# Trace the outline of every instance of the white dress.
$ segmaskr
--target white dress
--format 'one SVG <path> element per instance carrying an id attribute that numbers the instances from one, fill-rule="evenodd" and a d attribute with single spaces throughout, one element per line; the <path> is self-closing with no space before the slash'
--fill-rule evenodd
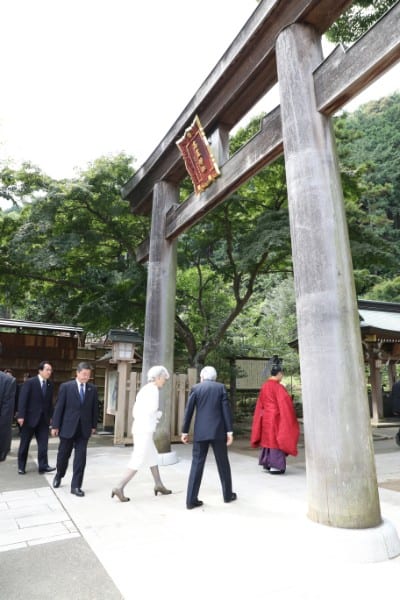
<path id="1" fill-rule="evenodd" d="M 141 388 L 137 395 L 133 410 L 133 417 L 132 432 L 134 436 L 134 447 L 127 467 L 133 470 L 137 470 L 142 467 L 150 467 L 158 464 L 158 453 L 153 439 L 153 435 L 156 429 L 157 424 L 162 414 L 159 410 L 159 389 L 153 382 L 149 382 Z"/>

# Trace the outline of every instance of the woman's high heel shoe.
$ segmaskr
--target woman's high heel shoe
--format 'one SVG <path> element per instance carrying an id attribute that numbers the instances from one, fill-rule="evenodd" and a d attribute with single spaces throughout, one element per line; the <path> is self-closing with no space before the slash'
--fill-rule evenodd
<path id="1" fill-rule="evenodd" d="M 130 501 L 130 498 L 125 496 L 124 495 L 122 489 L 118 488 L 113 488 L 111 494 L 111 498 L 115 497 L 116 495 L 121 502 L 126 502 Z"/>
<path id="2" fill-rule="evenodd" d="M 158 493 L 162 494 L 163 495 L 171 494 L 173 490 L 169 490 L 162 485 L 158 485 L 154 487 L 154 492 L 157 497 Z"/>

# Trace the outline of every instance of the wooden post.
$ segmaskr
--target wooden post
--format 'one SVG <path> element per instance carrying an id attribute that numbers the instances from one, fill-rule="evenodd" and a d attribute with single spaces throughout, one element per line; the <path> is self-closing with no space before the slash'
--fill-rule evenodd
<path id="1" fill-rule="evenodd" d="M 117 367 L 118 371 L 118 384 L 117 407 L 115 418 L 114 433 L 114 444 L 119 445 L 125 443 L 126 436 L 127 414 L 127 386 L 128 370 L 130 367 L 130 363 L 126 361 L 118 361 Z"/>
<path id="2" fill-rule="evenodd" d="M 211 145 L 211 149 L 218 166 L 221 167 L 229 158 L 229 129 L 220 125 L 210 136 Z"/>
<path id="3" fill-rule="evenodd" d="M 392 360 L 391 360 L 388 366 L 388 376 L 389 388 L 391 392 L 393 386 L 396 381 L 396 364 L 397 363 Z"/>
<path id="4" fill-rule="evenodd" d="M 186 398 L 187 397 L 186 393 L 187 375 L 185 374 L 178 374 L 176 378 L 176 385 L 174 422 L 175 428 L 173 434 L 180 440 L 181 429 L 183 418 L 185 406 Z"/>
<path id="5" fill-rule="evenodd" d="M 382 379 L 378 360 L 375 358 L 371 348 L 371 352 L 369 362 L 370 374 L 371 394 L 372 416 L 372 420 L 373 424 L 378 424 L 380 419 L 383 418 L 383 407 L 382 384 Z"/>
<path id="6" fill-rule="evenodd" d="M 154 185 L 151 227 L 146 302 L 146 315 L 145 319 L 142 385 L 147 382 L 147 370 L 154 365 L 164 365 L 172 376 L 160 393 L 160 408 L 163 412 L 162 418 L 157 428 L 155 439 L 158 451 L 162 453 L 169 453 L 171 444 L 170 427 L 171 404 L 174 342 L 176 276 L 177 259 L 176 254 L 176 241 L 167 241 L 165 235 L 166 213 L 178 200 L 178 189 L 175 185 L 162 181 Z"/>
<path id="7" fill-rule="evenodd" d="M 132 438 L 133 408 L 136 399 L 136 395 L 139 388 L 138 380 L 140 380 L 139 373 L 135 372 L 136 371 L 131 371 L 130 375 L 129 388 L 128 399 L 127 422 L 127 439 Z"/>
<path id="8" fill-rule="evenodd" d="M 363 362 L 358 315 L 345 211 L 331 120 L 317 112 L 313 76 L 313 71 L 322 60 L 320 36 L 312 27 L 301 24 L 295 24 L 282 31 L 277 40 L 276 50 L 280 95 L 296 297 L 306 453 L 309 517 L 316 522 L 343 528 L 367 528 L 379 526 L 381 518 Z"/>

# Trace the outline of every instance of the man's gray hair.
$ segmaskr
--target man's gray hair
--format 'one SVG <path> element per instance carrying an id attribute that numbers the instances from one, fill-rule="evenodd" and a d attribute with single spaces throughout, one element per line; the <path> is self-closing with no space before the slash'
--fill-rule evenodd
<path id="1" fill-rule="evenodd" d="M 217 374 L 216 369 L 212 366 L 206 366 L 201 370 L 200 375 L 201 380 L 208 380 L 215 381 L 217 377 Z"/>
<path id="2" fill-rule="evenodd" d="M 161 376 L 168 380 L 170 376 L 169 375 L 168 371 L 165 367 L 160 365 L 157 365 L 150 368 L 147 373 L 147 380 L 148 382 L 155 381 L 155 379 Z"/>

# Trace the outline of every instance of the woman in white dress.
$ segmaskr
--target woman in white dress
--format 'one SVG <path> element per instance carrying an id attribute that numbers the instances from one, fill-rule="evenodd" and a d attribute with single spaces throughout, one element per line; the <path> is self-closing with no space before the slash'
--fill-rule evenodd
<path id="1" fill-rule="evenodd" d="M 171 490 L 166 489 L 161 480 L 158 465 L 158 453 L 153 438 L 157 424 L 161 417 L 162 413 L 159 409 L 159 391 L 170 377 L 166 368 L 162 366 L 152 366 L 147 373 L 148 383 L 141 388 L 137 395 L 133 410 L 133 419 L 132 432 L 134 436 L 134 445 L 128 468 L 118 486 L 112 489 L 111 497 L 117 496 L 122 503 L 131 500 L 124 495 L 124 488 L 140 468 L 149 466 L 155 483 L 154 494 L 171 494 Z"/>

